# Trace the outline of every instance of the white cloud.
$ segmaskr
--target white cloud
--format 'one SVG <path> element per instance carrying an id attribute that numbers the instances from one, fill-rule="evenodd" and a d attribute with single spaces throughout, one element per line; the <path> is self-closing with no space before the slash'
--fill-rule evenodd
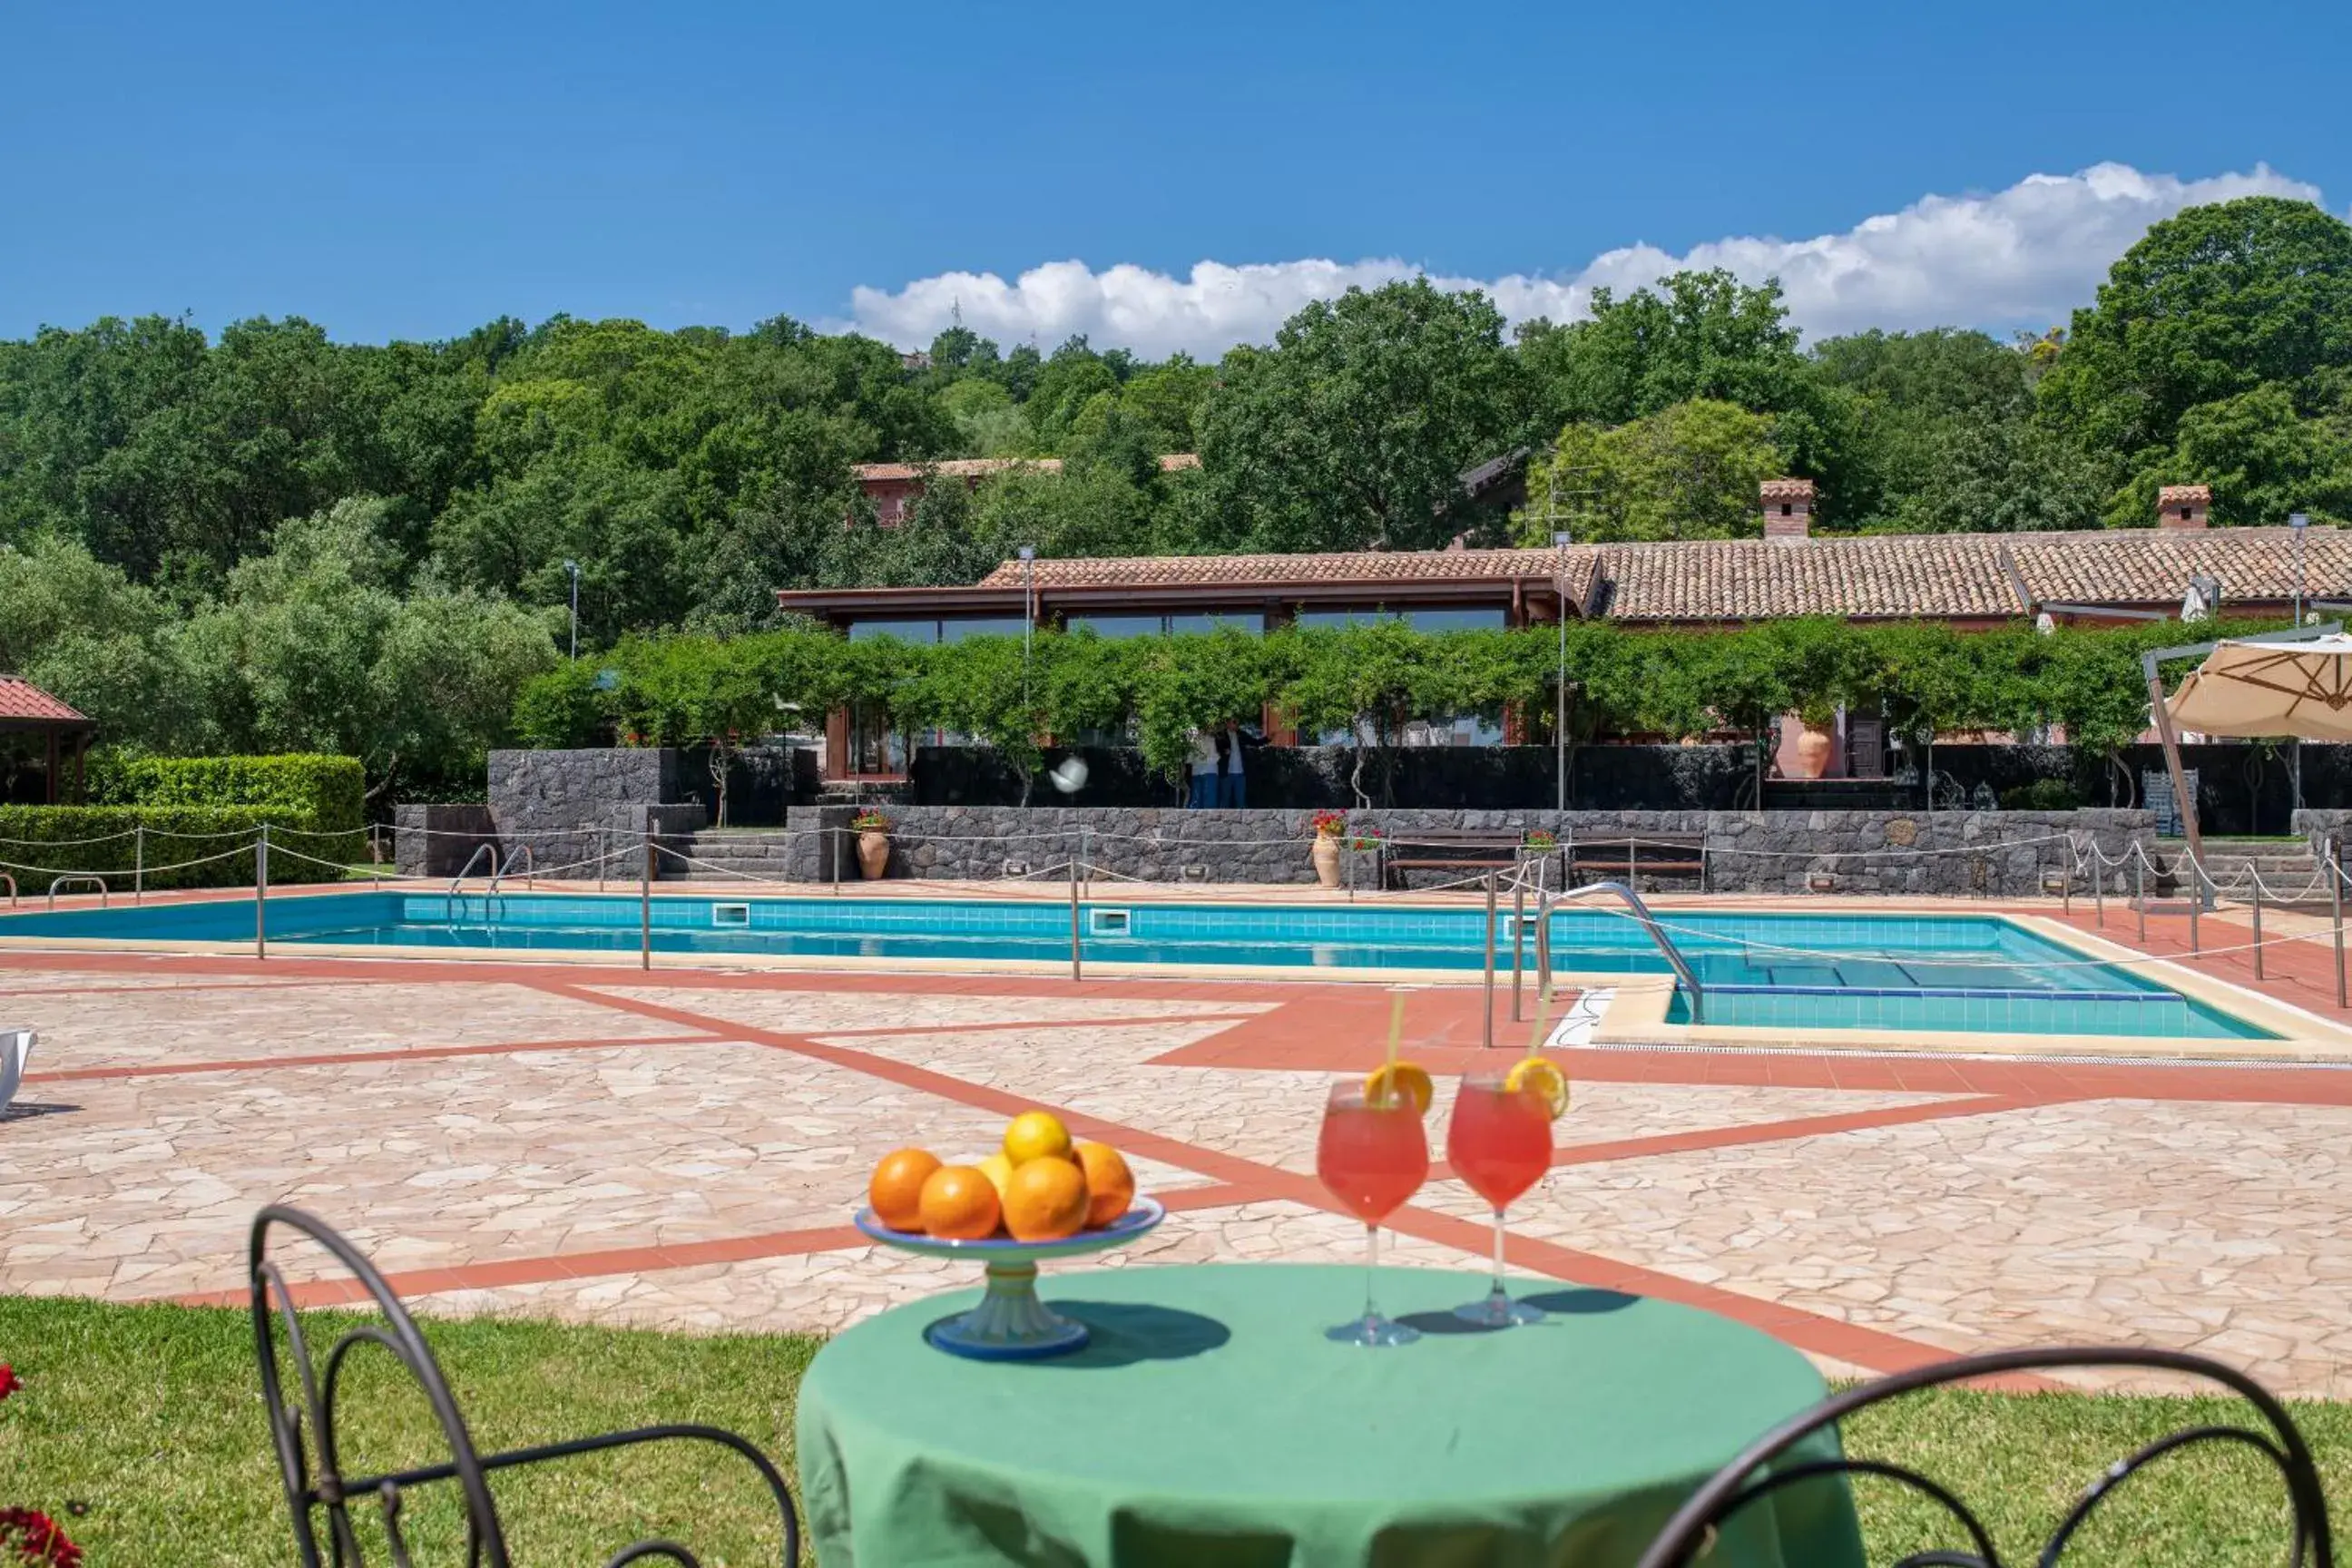
<path id="1" fill-rule="evenodd" d="M 1432 277 L 1444 288 L 1481 287 L 1514 321 L 1541 315 L 1565 321 L 1583 314 L 1594 286 L 1624 291 L 1682 268 L 1726 268 L 1749 282 L 1780 277 L 1794 321 L 1814 336 L 1879 327 L 1894 330 L 1947 324 L 1999 327 L 2063 322 L 2071 308 L 2088 301 L 2109 265 L 2153 223 L 2187 206 L 2262 193 L 2318 201 L 2319 190 L 2259 164 L 2251 172 L 2190 181 L 2105 163 L 2069 176 L 2035 174 L 1990 195 L 1927 196 L 1899 212 L 1869 217 L 1848 231 L 1801 240 L 1735 237 L 1699 245 L 1679 257 L 1643 244 L 1605 252 L 1571 276 Z M 1308 301 L 1424 270 L 1394 258 L 1343 263 L 1324 259 L 1237 265 L 1202 260 L 1184 279 L 1123 263 L 1097 272 L 1077 259 L 1040 265 L 1010 282 L 993 273 L 950 272 L 916 280 L 895 292 L 863 286 L 853 291 L 852 325 L 903 347 L 921 347 L 960 310 L 965 325 L 1006 345 L 1034 340 L 1047 350 L 1073 332 L 1154 357 L 1180 349 L 1208 358 L 1240 342 L 1269 342 L 1281 321 Z"/>

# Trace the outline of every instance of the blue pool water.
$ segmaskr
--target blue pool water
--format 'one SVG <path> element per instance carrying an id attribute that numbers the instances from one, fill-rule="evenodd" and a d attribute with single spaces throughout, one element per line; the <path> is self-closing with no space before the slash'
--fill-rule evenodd
<path id="1" fill-rule="evenodd" d="M 2220 1038 L 2268 1037 L 2268 1032 L 2182 995 L 2130 969 L 2094 962 L 1994 915 L 1739 913 L 1680 910 L 1661 912 L 1704 987 L 1707 1024 L 1824 1028 L 1853 1027 Z M 1185 905 L 1096 900 L 1081 907 L 1082 955 L 1096 962 L 1330 969 L 1479 969 L 1485 915 L 1475 909 Z M 1038 901 L 662 897 L 652 903 L 652 947 L 664 952 L 1067 962 L 1071 937 L 1068 906 Z M 635 952 L 640 942 L 640 904 L 635 897 L 557 893 L 472 894 L 352 892 L 271 900 L 266 913 L 272 944 Z M 238 942 L 253 939 L 256 907 L 251 900 L 0 916 L 0 936 Z M 1670 970 L 1642 928 L 1622 914 L 1588 906 L 1552 914 L 1554 969 L 1577 975 L 1664 976 Z M 1504 915 L 1498 967 L 1507 968 L 1512 934 Z M 1677 993 L 1669 1021 L 1688 1021 L 1688 996 Z"/>

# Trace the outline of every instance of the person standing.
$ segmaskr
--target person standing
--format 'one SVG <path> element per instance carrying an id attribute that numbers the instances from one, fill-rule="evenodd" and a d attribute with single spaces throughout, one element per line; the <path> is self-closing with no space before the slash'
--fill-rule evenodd
<path id="1" fill-rule="evenodd" d="M 1209 809 L 1217 806 L 1220 788 L 1218 744 L 1208 731 L 1197 729 L 1192 731 L 1192 748 L 1190 763 L 1190 792 L 1187 802 L 1187 809 Z"/>
<path id="2" fill-rule="evenodd" d="M 1226 769 L 1223 779 L 1222 804 L 1227 809 L 1246 809 L 1246 795 L 1244 762 L 1244 738 L 1237 723 L 1229 721 L 1225 730 L 1226 750 Z"/>

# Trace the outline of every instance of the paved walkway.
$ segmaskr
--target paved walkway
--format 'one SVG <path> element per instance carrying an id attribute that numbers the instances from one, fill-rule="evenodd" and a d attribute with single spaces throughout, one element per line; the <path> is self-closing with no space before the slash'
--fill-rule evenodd
<path id="1" fill-rule="evenodd" d="M 257 1205 L 279 1198 L 314 1209 L 357 1237 L 424 1310 L 522 1312 L 687 1328 L 831 1329 L 882 1306 L 964 1281 L 969 1270 L 877 1251 L 847 1226 L 875 1158 L 904 1142 L 977 1155 L 1012 1111 L 1038 1103 L 1126 1151 L 1175 1215 L 1112 1266 L 1254 1257 L 1355 1261 L 1362 1240 L 1311 1174 L 1324 1081 L 1377 1059 L 1388 994 L 1349 985 L 656 972 L 593 967 L 15 954 L 0 955 L 0 1020 L 42 1033 L 25 1103 L 0 1119 L 0 1291 L 239 1301 L 245 1228 Z M 2352 1070 L 1613 1050 L 1566 1053 L 1576 1096 L 1551 1177 L 1517 1212 L 1510 1256 L 1519 1269 L 1695 1302 L 1764 1327 L 1840 1371 L 1889 1371 L 1958 1352 L 2068 1340 L 2133 1341 L 2210 1351 L 2297 1394 L 2352 1395 Z M 1443 1170 L 1397 1222 L 1402 1260 L 1475 1268 L 1488 1242 L 1479 1202 Z M 1407 1049 L 1444 1077 L 1479 1053 L 1475 988 L 1415 992 Z M 2315 946 L 2272 963 L 2271 993 L 2334 1011 L 2328 951 Z"/>

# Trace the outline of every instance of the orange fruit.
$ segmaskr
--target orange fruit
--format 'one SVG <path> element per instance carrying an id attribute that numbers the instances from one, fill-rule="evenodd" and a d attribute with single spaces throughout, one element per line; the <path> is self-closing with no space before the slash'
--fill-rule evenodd
<path id="1" fill-rule="evenodd" d="M 1076 1162 L 1047 1155 L 1021 1163 L 1013 1172 L 1003 1205 L 1005 1226 L 1016 1239 L 1033 1242 L 1059 1240 L 1077 1233 L 1088 1221 L 1089 1199 L 1087 1176 Z"/>
<path id="2" fill-rule="evenodd" d="M 1099 1228 L 1115 1221 L 1132 1205 L 1136 1189 L 1134 1178 L 1123 1157 L 1114 1148 L 1099 1142 L 1083 1142 L 1076 1145 L 1075 1154 L 1086 1178 L 1090 1201 L 1086 1224 L 1090 1228 Z"/>
<path id="3" fill-rule="evenodd" d="M 1003 1152 L 1015 1168 L 1033 1159 L 1047 1157 L 1069 1158 L 1073 1141 L 1060 1119 L 1045 1110 L 1028 1110 L 1018 1115 L 1008 1124 L 1003 1141 Z"/>
<path id="4" fill-rule="evenodd" d="M 1364 1089 L 1365 1099 L 1370 1104 L 1380 1107 L 1390 1106 L 1399 1095 L 1410 1099 L 1418 1115 L 1427 1117 L 1433 1096 L 1433 1082 L 1426 1069 L 1412 1062 L 1400 1060 L 1385 1064 L 1367 1077 Z"/>
<path id="5" fill-rule="evenodd" d="M 941 1162 L 929 1152 L 919 1148 L 903 1148 L 887 1154 L 877 1164 L 869 1182 L 868 1200 L 877 1219 L 886 1226 L 903 1232 L 921 1229 L 920 1201 L 922 1189 L 929 1175 L 940 1168 Z"/>
<path id="6" fill-rule="evenodd" d="M 933 1172 L 923 1184 L 919 1202 L 921 1228 L 935 1238 L 956 1240 L 982 1239 L 995 1234 L 1003 1212 L 995 1189 L 982 1172 L 971 1166 L 943 1166 Z"/>

